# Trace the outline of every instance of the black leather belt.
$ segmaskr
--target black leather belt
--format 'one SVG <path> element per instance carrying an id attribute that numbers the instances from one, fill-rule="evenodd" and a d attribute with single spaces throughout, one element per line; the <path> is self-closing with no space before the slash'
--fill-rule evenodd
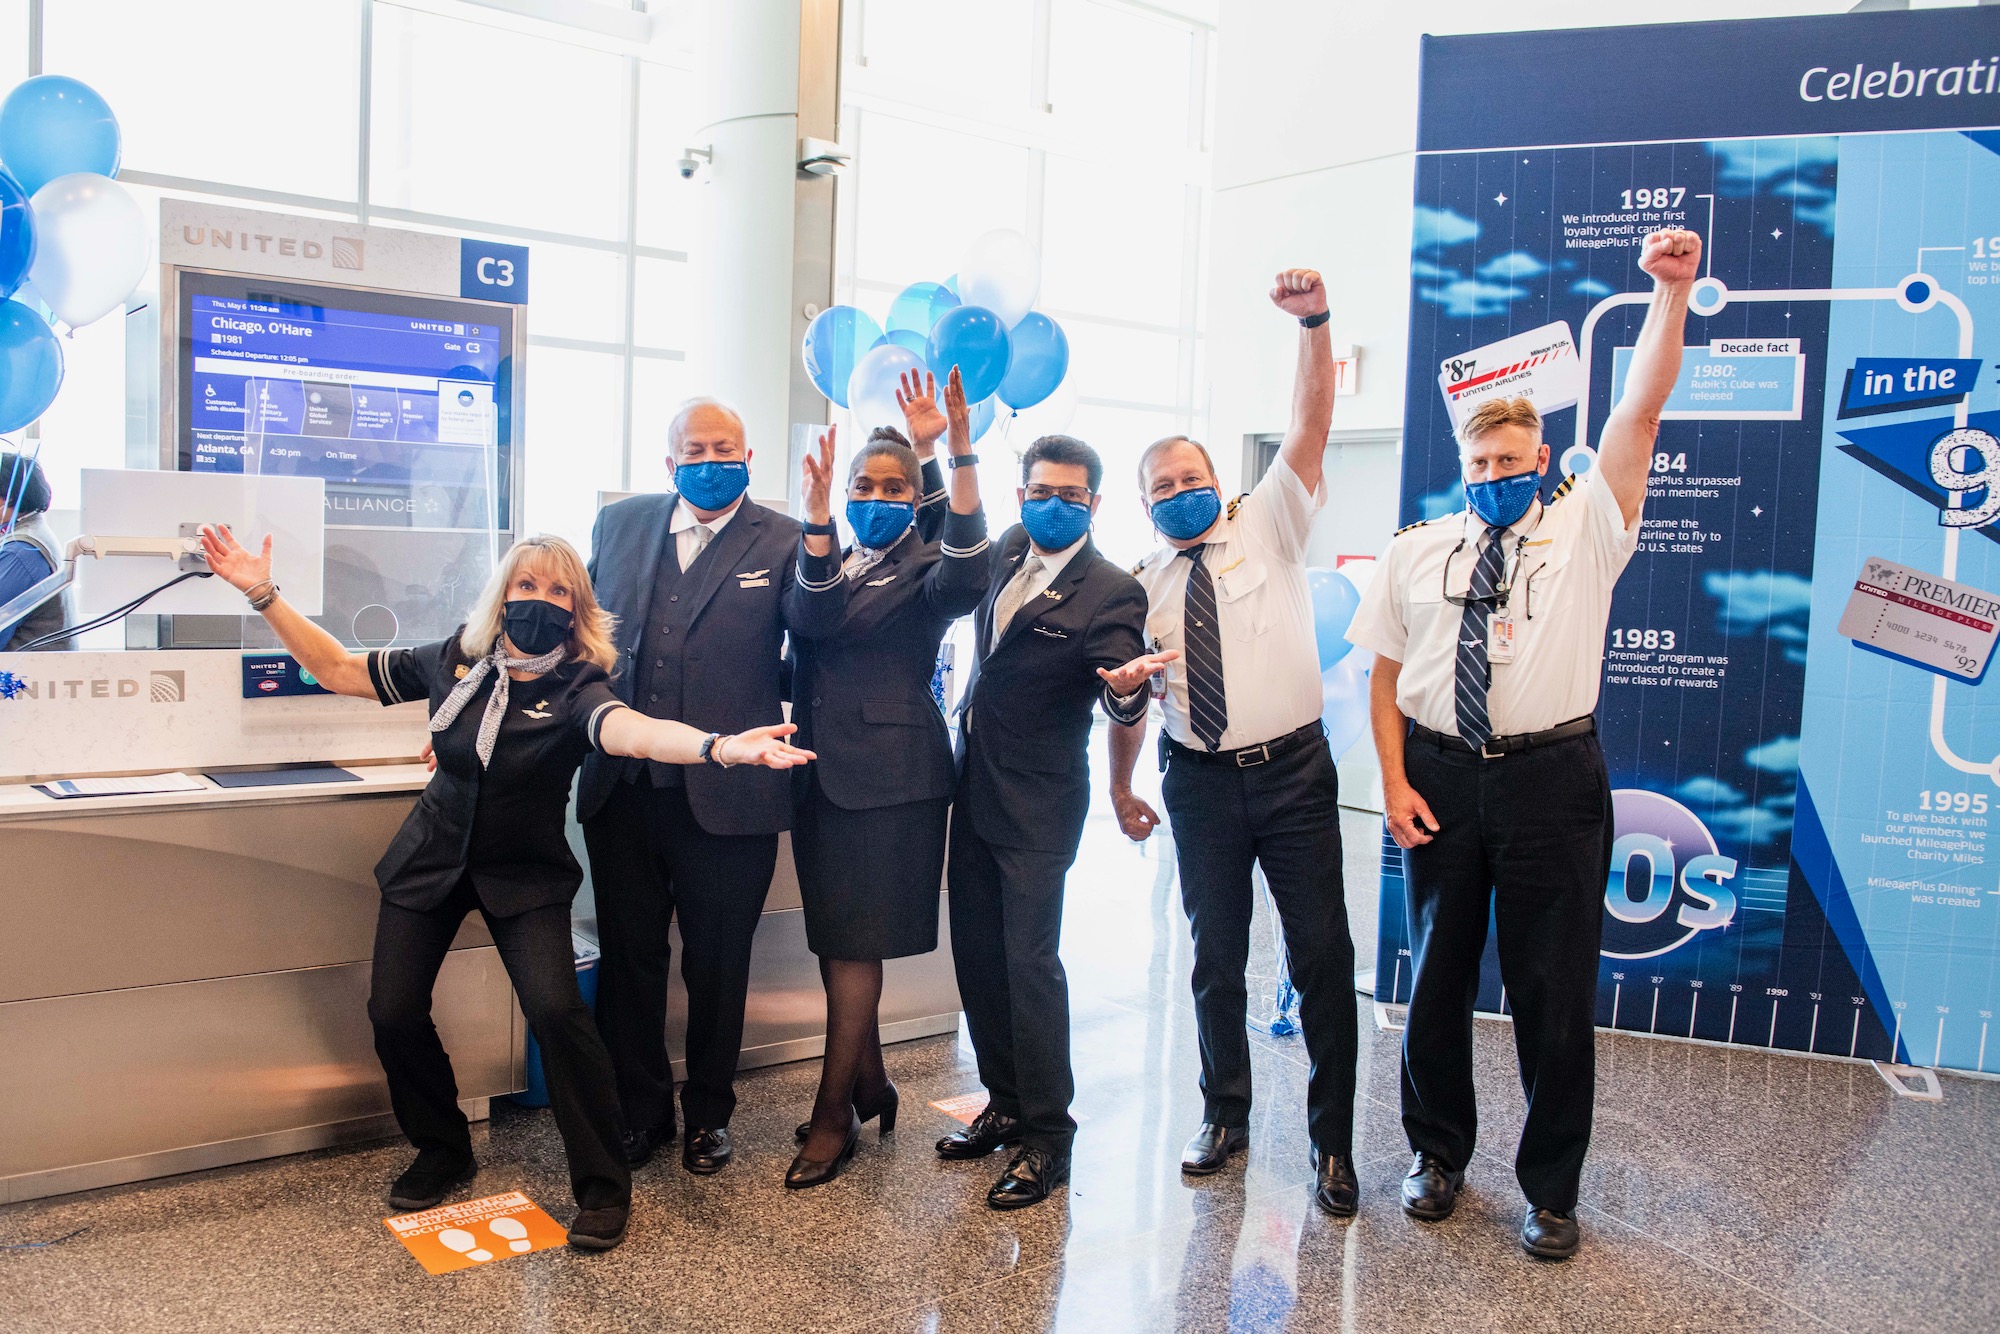
<path id="1" fill-rule="evenodd" d="M 1169 737 L 1163 737 L 1172 756 L 1207 764 L 1246 768 L 1266 763 L 1314 741 L 1323 740 L 1325 735 L 1323 724 L 1317 719 L 1288 734 L 1252 747 L 1211 752 L 1187 747 Z"/>
<path id="2" fill-rule="evenodd" d="M 1594 716 L 1584 716 L 1538 732 L 1491 737 L 1482 751 L 1456 735 L 1440 733 L 1419 724 L 1412 724 L 1412 734 L 1415 738 L 1443 749 L 1479 755 L 1487 760 L 1595 733 Z"/>

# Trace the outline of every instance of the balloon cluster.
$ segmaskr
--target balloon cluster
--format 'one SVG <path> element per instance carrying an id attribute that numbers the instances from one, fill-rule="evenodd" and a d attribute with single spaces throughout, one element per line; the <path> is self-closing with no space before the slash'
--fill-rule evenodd
<path id="1" fill-rule="evenodd" d="M 1373 654 L 1356 648 L 1344 637 L 1360 605 L 1365 573 L 1359 584 L 1347 571 L 1355 568 L 1354 564 L 1339 570 L 1316 568 L 1307 570 L 1322 681 L 1323 717 L 1333 755 L 1338 758 L 1369 730 L 1369 676 Z M 1372 562 L 1363 562 L 1359 573 L 1372 571 Z"/>
<path id="2" fill-rule="evenodd" d="M 1040 258 L 1032 243 L 1020 232 L 1002 229 L 981 235 L 968 250 L 956 275 L 941 282 L 920 281 L 905 288 L 891 301 L 884 324 L 853 305 L 836 305 L 821 312 L 809 325 L 802 347 L 802 363 L 814 385 L 836 405 L 851 411 L 860 436 L 877 426 L 903 424 L 895 393 L 905 371 L 932 372 L 941 381 L 954 365 L 960 370 L 975 442 L 1003 419 L 1010 433 L 1025 419 L 1036 436 L 1065 429 L 1077 403 L 1073 386 L 1064 394 L 1070 357 L 1067 337 L 1058 323 L 1033 307 L 1040 285 Z"/>
<path id="3" fill-rule="evenodd" d="M 122 305 L 144 277 L 150 254 L 147 220 L 137 202 L 113 180 L 122 156 L 118 122 L 104 99 L 85 84 L 66 76 L 46 75 L 24 80 L 0 102 L 0 299 L 0 432 L 16 431 L 39 418 L 55 398 L 63 379 L 63 348 L 50 327 L 54 319 L 73 329 L 88 325 Z"/>

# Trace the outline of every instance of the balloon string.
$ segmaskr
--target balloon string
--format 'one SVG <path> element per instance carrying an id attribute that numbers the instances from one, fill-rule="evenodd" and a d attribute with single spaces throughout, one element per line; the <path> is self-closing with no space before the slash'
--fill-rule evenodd
<path id="1" fill-rule="evenodd" d="M 15 473 L 10 479 L 6 496 L 9 518 L 3 535 L 11 535 L 18 524 L 20 516 L 18 509 L 41 451 L 43 440 L 39 435 L 36 439 L 34 452 L 24 463 L 21 455 L 17 450 Z"/>

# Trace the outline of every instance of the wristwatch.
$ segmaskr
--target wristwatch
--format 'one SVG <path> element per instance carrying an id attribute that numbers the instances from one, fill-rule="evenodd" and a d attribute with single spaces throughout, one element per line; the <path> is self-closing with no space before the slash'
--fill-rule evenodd
<path id="1" fill-rule="evenodd" d="M 948 466 L 953 469 L 974 466 L 979 462 L 979 456 L 975 453 L 969 453 L 951 456 L 948 461 Z"/>
<path id="2" fill-rule="evenodd" d="M 1329 322 L 1330 318 L 1330 309 L 1311 316 L 1299 318 L 1299 324 L 1306 329 L 1311 329 L 1319 327 Z"/>
<path id="3" fill-rule="evenodd" d="M 831 520 L 825 523 L 806 522 L 802 525 L 803 533 L 809 536 L 814 535 L 832 537 L 837 535 L 837 528 Z"/>
<path id="4" fill-rule="evenodd" d="M 721 738 L 721 733 L 711 733 L 704 740 L 700 749 L 700 758 L 703 763 L 720 767 L 725 767 L 716 752 L 716 748 Z"/>

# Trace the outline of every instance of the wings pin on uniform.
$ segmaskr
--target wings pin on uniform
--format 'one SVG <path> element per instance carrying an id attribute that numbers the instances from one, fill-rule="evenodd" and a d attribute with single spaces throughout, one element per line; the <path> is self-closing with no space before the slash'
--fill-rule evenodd
<path id="1" fill-rule="evenodd" d="M 894 580 L 897 576 L 892 573 L 881 578 L 873 580 L 866 581 L 865 586 L 871 588 L 883 586 Z"/>
<path id="2" fill-rule="evenodd" d="M 757 571 L 736 572 L 740 589 L 767 587 L 771 584 L 768 576 L 770 572 L 768 568 L 756 570 Z"/>
<path id="3" fill-rule="evenodd" d="M 523 715 L 539 720 L 553 716 L 547 710 L 548 701 L 544 699 L 537 702 L 533 709 L 523 709 Z"/>
<path id="4" fill-rule="evenodd" d="M 1045 589 L 1042 593 L 1043 597 L 1056 601 L 1060 601 L 1064 595 L 1060 592 L 1053 589 Z"/>

